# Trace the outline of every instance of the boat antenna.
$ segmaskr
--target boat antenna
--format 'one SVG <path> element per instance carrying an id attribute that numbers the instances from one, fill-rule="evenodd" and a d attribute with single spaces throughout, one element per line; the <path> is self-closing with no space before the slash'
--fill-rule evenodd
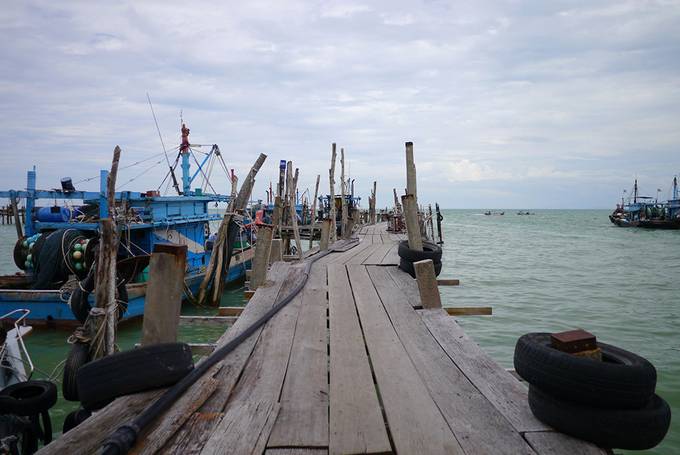
<path id="1" fill-rule="evenodd" d="M 163 150 L 167 164 L 169 168 L 169 172 L 172 178 L 174 188 L 175 188 L 178 194 L 181 194 L 177 180 L 174 171 L 173 167 L 170 163 L 166 147 L 165 147 L 157 120 L 150 97 L 148 92 L 146 92 L 147 98 L 152 114 L 159 137 Z"/>

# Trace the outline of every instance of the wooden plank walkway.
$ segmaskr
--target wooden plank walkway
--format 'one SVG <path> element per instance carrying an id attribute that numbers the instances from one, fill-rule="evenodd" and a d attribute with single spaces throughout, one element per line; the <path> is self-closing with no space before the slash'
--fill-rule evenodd
<path id="1" fill-rule="evenodd" d="M 423 310 L 415 280 L 398 269 L 397 241 L 405 236 L 386 232 L 386 223 L 361 227 L 358 232 L 359 241 L 345 251 L 333 252 L 314 263 L 302 293 L 188 391 L 189 397 L 183 398 L 140 439 L 132 453 L 216 454 L 221 453 L 283 455 L 414 453 L 464 454 L 602 454 L 607 452 L 589 444 L 558 433 L 536 420 L 528 408 L 526 388 L 482 351 L 444 310 Z M 120 398 L 39 453 L 92 453 L 110 431 L 146 406 L 160 392 L 156 391 Z M 294 263 L 276 262 L 269 271 L 266 283 L 258 289 L 236 322 L 216 344 L 222 346 L 272 306 L 276 298 L 286 295 L 303 276 L 303 267 Z"/>

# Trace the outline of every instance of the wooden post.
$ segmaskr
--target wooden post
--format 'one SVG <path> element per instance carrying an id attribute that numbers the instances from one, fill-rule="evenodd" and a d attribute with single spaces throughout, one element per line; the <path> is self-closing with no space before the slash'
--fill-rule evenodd
<path id="1" fill-rule="evenodd" d="M 373 182 L 372 201 L 371 224 L 375 224 L 377 221 L 376 217 L 377 197 L 377 182 L 375 181 Z"/>
<path id="2" fill-rule="evenodd" d="M 347 191 L 346 190 L 345 167 L 344 148 L 341 148 L 341 156 L 340 160 L 341 166 L 341 238 L 347 238 L 347 232 L 346 234 L 347 227 L 348 217 L 346 200 L 345 199 Z"/>
<path id="3" fill-rule="evenodd" d="M 409 248 L 419 251 L 423 251 L 422 235 L 421 235 L 416 204 L 414 199 L 414 195 L 410 194 L 402 196 L 402 202 L 404 209 L 404 214 L 409 244 Z"/>
<path id="4" fill-rule="evenodd" d="M 331 231 L 334 224 L 331 219 L 325 219 L 322 221 L 321 230 L 320 243 L 319 250 L 324 251 L 328 249 L 330 240 Z"/>
<path id="5" fill-rule="evenodd" d="M 292 176 L 292 171 L 288 171 L 288 181 L 287 185 L 289 190 L 289 202 L 291 223 L 297 248 L 297 255 L 300 260 L 302 257 L 302 248 L 300 235 L 297 221 L 296 202 L 296 187 L 299 174 L 299 169 L 296 169 L 294 179 Z M 292 161 L 288 161 L 289 170 L 292 169 Z"/>
<path id="6" fill-rule="evenodd" d="M 442 307 L 433 261 L 430 258 L 425 260 L 419 261 L 413 263 L 415 271 L 422 306 L 426 309 L 436 309 Z"/>
<path id="7" fill-rule="evenodd" d="M 95 303 L 97 307 L 105 309 L 106 315 L 104 322 L 105 326 L 104 333 L 104 351 L 95 352 L 95 357 L 113 354 L 115 349 L 116 325 L 118 316 L 116 297 L 116 266 L 117 244 L 114 216 L 115 212 L 115 185 L 121 150 L 117 145 L 114 150 L 111 170 L 107 177 L 106 188 L 108 207 L 108 212 L 106 217 L 100 220 L 100 242 L 99 255 L 96 273 Z"/>
<path id="8" fill-rule="evenodd" d="M 23 231 L 21 223 L 16 196 L 12 194 L 11 199 L 11 203 L 14 215 L 14 221 L 18 238 L 19 239 L 23 239 Z"/>
<path id="9" fill-rule="evenodd" d="M 416 169 L 414 160 L 413 149 L 413 142 L 405 142 L 406 154 L 406 159 L 407 181 L 407 194 L 413 194 L 416 202 L 416 209 L 417 207 L 417 192 L 416 173 Z"/>
<path id="10" fill-rule="evenodd" d="M 266 280 L 266 275 L 270 257 L 272 244 L 273 226 L 263 226 L 259 228 L 257 242 L 254 255 L 250 283 L 250 289 L 255 290 Z"/>
<path id="11" fill-rule="evenodd" d="M 399 202 L 399 199 L 397 195 L 396 188 L 393 188 L 394 199 L 395 207 L 395 214 L 401 212 L 401 206 Z"/>
<path id="12" fill-rule="evenodd" d="M 314 226 L 316 222 L 316 212 L 318 193 L 319 186 L 320 180 L 320 175 L 317 175 L 315 187 L 314 197 L 312 205 L 310 225 L 309 249 L 311 249 L 313 244 L 314 234 Z"/>
<path id="13" fill-rule="evenodd" d="M 283 261 L 282 246 L 282 239 L 272 239 L 271 245 L 270 247 L 269 264 L 279 261 Z"/>
<path id="14" fill-rule="evenodd" d="M 336 157 L 337 157 L 336 150 L 336 145 L 334 142 L 332 145 L 332 151 L 331 166 L 329 170 L 329 184 L 330 188 L 329 201 L 329 217 L 332 221 L 333 225 L 333 229 L 330 231 L 330 235 L 329 242 L 333 244 L 337 237 L 336 227 L 336 217 L 334 185 L 335 183 L 334 177 Z"/>
<path id="15" fill-rule="evenodd" d="M 201 283 L 197 300 L 200 304 L 206 301 L 208 286 L 212 285 L 213 290 L 212 303 L 218 303 L 223 284 L 223 275 L 224 269 L 228 267 L 228 262 L 226 257 L 228 248 L 227 242 L 228 238 L 228 229 L 233 217 L 234 213 L 245 209 L 251 194 L 255 181 L 255 177 L 267 157 L 266 155 L 260 154 L 249 172 L 240 189 L 232 207 L 232 211 L 225 213 L 217 234 L 216 239 L 204 279 Z"/>
<path id="16" fill-rule="evenodd" d="M 440 212 L 440 209 L 438 203 L 436 203 L 436 207 L 437 225 L 438 237 L 439 239 L 438 244 L 443 244 L 442 230 L 441 223 L 443 219 L 443 217 Z"/>
<path id="17" fill-rule="evenodd" d="M 186 265 L 187 246 L 174 244 L 156 244 L 152 253 L 149 268 L 149 277 L 145 301 L 143 328 L 141 345 L 176 342 L 180 315 Z"/>

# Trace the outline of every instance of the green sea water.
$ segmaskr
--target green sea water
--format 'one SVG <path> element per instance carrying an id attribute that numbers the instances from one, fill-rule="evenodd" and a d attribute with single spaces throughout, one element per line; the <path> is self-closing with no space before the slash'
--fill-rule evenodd
<path id="1" fill-rule="evenodd" d="M 482 210 L 445 210 L 444 214 L 443 277 L 461 279 L 461 286 L 441 288 L 444 304 L 454 306 L 493 306 L 493 316 L 469 316 L 458 319 L 466 331 L 495 359 L 505 367 L 511 368 L 514 345 L 520 335 L 534 331 L 559 331 L 580 327 L 593 332 L 600 340 L 640 354 L 651 361 L 658 370 L 657 393 L 670 403 L 674 413 L 680 415 L 680 316 L 680 231 L 653 231 L 618 228 L 609 223 L 606 210 L 536 210 L 532 216 L 518 216 L 514 210 L 506 210 L 504 216 L 484 216 Z M 40 330 L 28 338 L 28 347 L 39 370 L 35 376 L 46 377 L 65 358 L 68 348 L 65 341 L 70 332 L 54 330 Z M 11 252 L 15 235 L 13 226 L 0 226 L 0 274 L 15 273 Z M 680 423 L 674 422 L 664 443 L 645 453 L 664 454 L 680 453 Z M 179 338 L 196 342 L 212 342 L 219 336 L 220 330 L 211 329 L 183 328 Z M 119 343 L 124 350 L 139 342 L 141 322 L 133 322 L 122 327 L 119 334 Z M 51 413 L 56 431 L 74 404 L 60 400 Z M 234 305 L 242 303 L 242 289 L 233 286 L 226 294 L 224 304 Z M 201 313 L 210 311 L 185 306 L 184 313 Z"/>

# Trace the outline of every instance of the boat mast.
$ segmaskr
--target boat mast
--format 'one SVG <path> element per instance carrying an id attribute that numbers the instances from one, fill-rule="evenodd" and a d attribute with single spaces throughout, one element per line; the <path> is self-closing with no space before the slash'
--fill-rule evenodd
<path id="1" fill-rule="evenodd" d="M 188 137 L 190 133 L 190 129 L 186 127 L 187 126 L 182 122 L 181 133 L 181 139 L 180 152 L 182 159 L 182 175 L 183 191 L 183 195 L 188 196 L 190 195 L 190 189 L 191 179 L 189 174 L 190 170 L 190 164 L 189 160 L 190 156 L 190 145 Z"/>
<path id="2" fill-rule="evenodd" d="M 673 198 L 674 200 L 678 200 L 678 187 L 677 176 L 675 176 L 673 182 Z"/>

